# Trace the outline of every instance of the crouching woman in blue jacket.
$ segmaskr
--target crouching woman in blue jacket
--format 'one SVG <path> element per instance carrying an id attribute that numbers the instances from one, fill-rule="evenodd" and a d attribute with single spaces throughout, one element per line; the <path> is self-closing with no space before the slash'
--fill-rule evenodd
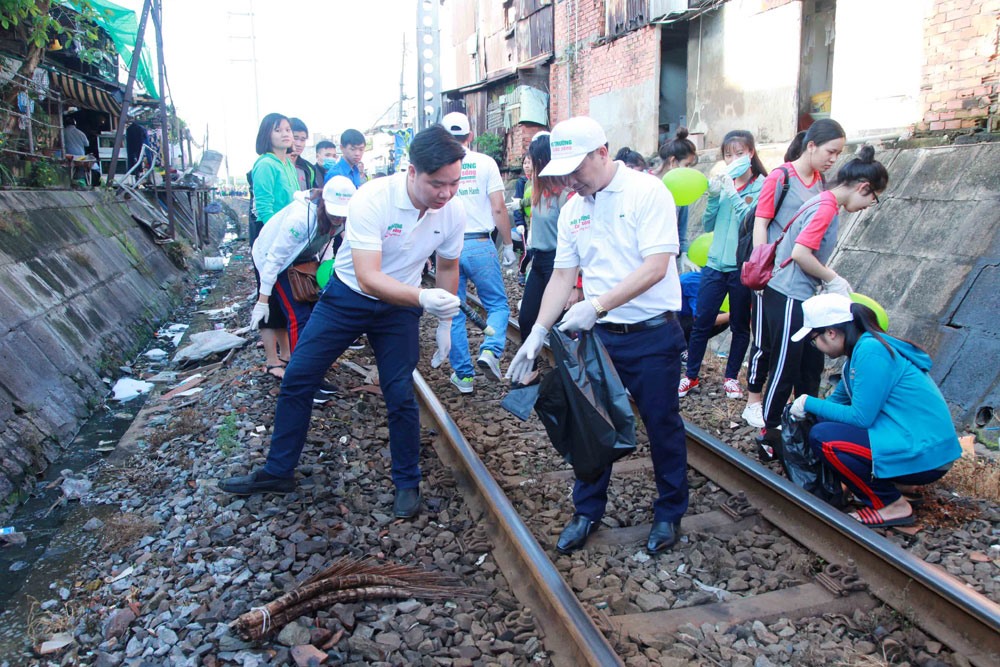
<path id="1" fill-rule="evenodd" d="M 796 342 L 808 337 L 811 344 L 831 359 L 846 355 L 842 381 L 827 400 L 805 395 L 797 397 L 791 409 L 792 417 L 803 418 L 807 412 L 819 417 L 809 436 L 811 445 L 865 506 L 850 515 L 865 525 L 876 527 L 899 526 L 914 524 L 913 507 L 898 487 L 924 486 L 941 478 L 962 453 L 945 400 L 928 372 L 932 364 L 929 355 L 913 344 L 884 334 L 872 310 L 839 294 L 821 294 L 803 302 L 804 326 L 791 337 Z"/>

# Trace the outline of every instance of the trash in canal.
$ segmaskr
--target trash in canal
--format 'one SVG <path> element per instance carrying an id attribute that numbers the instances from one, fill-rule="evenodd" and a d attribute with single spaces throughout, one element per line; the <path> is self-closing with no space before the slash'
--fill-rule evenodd
<path id="1" fill-rule="evenodd" d="M 121 378 L 115 384 L 113 388 L 113 400 L 122 402 L 130 400 L 142 394 L 148 393 L 153 387 L 152 383 L 147 382 L 130 378 Z"/>

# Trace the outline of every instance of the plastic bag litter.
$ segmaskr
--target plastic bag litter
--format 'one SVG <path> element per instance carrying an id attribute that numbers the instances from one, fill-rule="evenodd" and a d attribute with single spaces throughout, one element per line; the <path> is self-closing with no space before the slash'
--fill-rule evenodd
<path id="1" fill-rule="evenodd" d="M 172 324 L 162 328 L 155 334 L 159 338 L 169 338 L 171 344 L 175 347 L 179 345 L 181 340 L 190 325 L 184 324 Z"/>
<path id="2" fill-rule="evenodd" d="M 635 420 L 626 391 L 605 349 L 593 332 L 582 332 L 575 341 L 557 329 L 553 329 L 549 337 L 556 368 L 545 375 L 541 383 L 535 409 L 555 447 L 573 467 L 577 479 L 588 483 L 597 480 L 613 462 L 636 450 Z"/>
<path id="3" fill-rule="evenodd" d="M 148 350 L 143 355 L 148 359 L 152 361 L 158 361 L 163 359 L 167 357 L 168 353 L 164 350 L 157 348 Z"/>
<path id="4" fill-rule="evenodd" d="M 506 410 L 522 421 L 529 419 L 533 408 L 538 397 L 540 384 L 536 383 L 528 386 L 519 386 L 510 390 L 500 404 L 501 408 Z"/>
<path id="5" fill-rule="evenodd" d="M 147 394 L 155 386 L 151 383 L 131 378 L 122 378 L 117 381 L 113 387 L 113 400 L 122 402 L 130 400 L 142 394 Z"/>
<path id="6" fill-rule="evenodd" d="M 91 481 L 84 477 L 79 477 L 75 475 L 74 471 L 68 469 L 61 471 L 63 478 L 60 488 L 67 500 L 79 500 L 89 494 L 93 485 Z"/>
<path id="7" fill-rule="evenodd" d="M 790 413 L 791 405 L 786 405 L 782 413 L 782 427 L 781 432 L 782 442 L 779 457 L 783 468 L 788 479 L 805 490 L 835 507 L 842 508 L 846 506 L 843 490 L 840 482 L 828 464 L 816 454 L 809 442 L 809 433 L 816 420 L 810 415 L 800 421 L 792 418 Z"/>
<path id="8" fill-rule="evenodd" d="M 245 339 L 222 330 L 211 330 L 193 334 L 190 338 L 191 344 L 179 350 L 173 359 L 174 363 L 180 363 L 186 361 L 194 361 L 203 359 L 213 354 L 243 346 L 247 341 Z"/>

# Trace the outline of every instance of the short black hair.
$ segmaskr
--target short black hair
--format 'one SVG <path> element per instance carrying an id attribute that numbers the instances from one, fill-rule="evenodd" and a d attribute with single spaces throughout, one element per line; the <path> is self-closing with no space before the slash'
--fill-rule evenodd
<path id="1" fill-rule="evenodd" d="M 272 147 L 270 135 L 273 130 L 283 121 L 288 121 L 287 117 L 279 113 L 269 113 L 261 122 L 256 140 L 256 153 L 261 156 L 271 151 Z"/>
<path id="2" fill-rule="evenodd" d="M 291 126 L 292 132 L 303 132 L 309 134 L 308 128 L 302 120 L 296 117 L 289 118 L 289 121 Z"/>
<path id="3" fill-rule="evenodd" d="M 341 146 L 352 145 L 365 145 L 366 141 L 364 135 L 359 131 L 355 129 L 347 129 L 342 134 L 340 140 Z"/>
<path id="4" fill-rule="evenodd" d="M 465 154 L 465 149 L 441 124 L 435 124 L 417 133 L 411 143 L 409 149 L 410 162 L 418 173 L 433 173 L 445 166 L 461 160 Z"/>
<path id="5" fill-rule="evenodd" d="M 317 152 L 321 150 L 332 148 L 336 149 L 336 145 L 332 142 L 327 140 L 322 140 L 316 144 L 315 149 Z"/>

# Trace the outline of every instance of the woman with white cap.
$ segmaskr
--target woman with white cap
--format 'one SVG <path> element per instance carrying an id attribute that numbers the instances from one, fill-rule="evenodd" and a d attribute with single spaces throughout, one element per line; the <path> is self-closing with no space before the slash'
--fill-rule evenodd
<path id="1" fill-rule="evenodd" d="M 252 252 L 255 265 L 260 267 L 260 286 L 258 300 L 252 311 L 250 327 L 255 329 L 268 319 L 270 298 L 274 296 L 286 317 L 290 344 L 290 353 L 294 352 L 300 334 L 309 318 L 314 303 L 294 299 L 287 272 L 293 265 L 321 260 L 332 243 L 335 236 L 344 229 L 349 201 L 357 189 L 348 177 L 334 175 L 322 189 L 296 192 L 292 202 L 276 213 L 263 228 L 253 245 Z M 315 201 L 321 192 L 322 197 Z"/>
<path id="2" fill-rule="evenodd" d="M 929 373 L 931 362 L 929 355 L 914 344 L 888 335 L 882 330 L 873 311 L 843 295 L 828 293 L 808 298 L 802 305 L 804 325 L 790 338 L 797 342 L 808 337 L 809 343 L 830 358 L 847 357 L 838 386 L 826 401 L 807 395 L 798 395 L 791 408 L 791 417 L 802 420 L 808 412 L 821 420 L 810 429 L 810 444 L 864 506 L 850 515 L 861 523 L 874 527 L 904 526 L 914 524 L 912 503 L 921 497 L 911 494 L 918 487 L 939 480 L 962 453 L 947 404 Z"/>

